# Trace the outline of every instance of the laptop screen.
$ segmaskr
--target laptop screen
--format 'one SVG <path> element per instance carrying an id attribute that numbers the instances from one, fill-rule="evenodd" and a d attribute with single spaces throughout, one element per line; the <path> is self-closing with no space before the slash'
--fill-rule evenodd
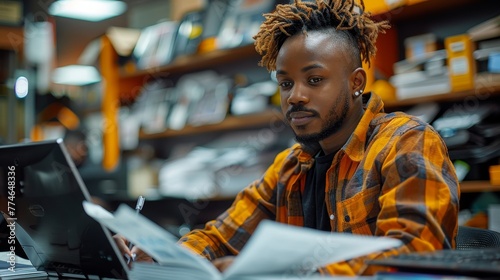
<path id="1" fill-rule="evenodd" d="M 89 202 L 91 198 L 74 164 L 71 160 L 64 146 L 62 139 L 57 140 L 26 143 L 12 145 L 0 146 L 0 171 L 1 210 L 16 223 L 15 231 L 17 240 L 29 259 L 38 270 L 44 270 L 51 274 L 68 275 L 96 276 L 123 279 L 127 279 L 127 267 L 116 246 L 109 231 L 84 213 L 82 203 L 85 199 Z"/>

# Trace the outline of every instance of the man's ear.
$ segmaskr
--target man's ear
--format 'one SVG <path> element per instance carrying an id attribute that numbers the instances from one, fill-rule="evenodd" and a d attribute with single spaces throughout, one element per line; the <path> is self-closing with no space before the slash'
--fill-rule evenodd
<path id="1" fill-rule="evenodd" d="M 366 85 L 366 81 L 367 79 L 365 70 L 363 68 L 359 67 L 360 68 L 357 68 L 351 73 L 349 83 L 349 87 L 353 96 L 357 96 L 361 95 L 364 91 Z"/>

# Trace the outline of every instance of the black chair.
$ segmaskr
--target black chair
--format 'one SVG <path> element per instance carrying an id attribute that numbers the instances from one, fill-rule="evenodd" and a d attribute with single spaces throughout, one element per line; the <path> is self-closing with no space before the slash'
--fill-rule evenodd
<path id="1" fill-rule="evenodd" d="M 492 230 L 471 227 L 465 226 L 459 226 L 458 232 L 456 240 L 456 249 L 459 250 L 475 249 L 482 248 L 500 248 L 500 233 Z"/>

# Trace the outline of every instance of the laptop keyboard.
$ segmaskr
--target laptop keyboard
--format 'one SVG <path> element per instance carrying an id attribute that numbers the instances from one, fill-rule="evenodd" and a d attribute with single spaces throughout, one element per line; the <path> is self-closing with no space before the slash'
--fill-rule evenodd
<path id="1" fill-rule="evenodd" d="M 422 260 L 425 261 L 440 261 L 458 263 L 491 262 L 490 265 L 495 263 L 500 264 L 500 250 L 482 249 L 477 250 L 447 250 L 430 252 L 426 253 L 414 254 L 398 255 L 399 259 L 404 259 L 418 261 Z"/>
<path id="2" fill-rule="evenodd" d="M 425 272 L 436 272 L 455 275 L 471 275 L 475 276 L 482 275 L 496 275 L 500 276 L 500 248 L 488 248 L 484 249 L 458 250 L 444 250 L 428 252 L 418 252 L 393 256 L 385 259 L 373 260 L 368 263 L 372 264 L 390 266 L 396 268 L 400 271 Z"/>

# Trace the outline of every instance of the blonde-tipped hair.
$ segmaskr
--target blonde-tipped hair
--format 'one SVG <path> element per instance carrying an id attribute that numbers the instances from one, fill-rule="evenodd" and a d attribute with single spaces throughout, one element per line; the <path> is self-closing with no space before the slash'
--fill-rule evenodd
<path id="1" fill-rule="evenodd" d="M 254 37 L 256 50 L 262 57 L 259 65 L 266 67 L 269 71 L 276 70 L 276 60 L 279 50 L 286 39 L 298 33 L 319 30 L 335 29 L 341 33 L 345 33 L 353 45 L 351 49 L 356 57 L 354 60 L 359 62 L 364 61 L 370 65 L 370 58 L 375 55 L 376 51 L 375 43 L 379 33 L 385 33 L 385 29 L 389 29 L 389 25 L 387 21 L 375 22 L 370 18 L 370 14 L 364 11 L 364 4 L 363 0 L 358 4 L 353 0 L 316 0 L 316 2 L 303 2 L 300 0 L 295 0 L 293 4 L 278 4 L 274 12 L 264 14 L 265 20 L 261 26 L 259 31 Z"/>

